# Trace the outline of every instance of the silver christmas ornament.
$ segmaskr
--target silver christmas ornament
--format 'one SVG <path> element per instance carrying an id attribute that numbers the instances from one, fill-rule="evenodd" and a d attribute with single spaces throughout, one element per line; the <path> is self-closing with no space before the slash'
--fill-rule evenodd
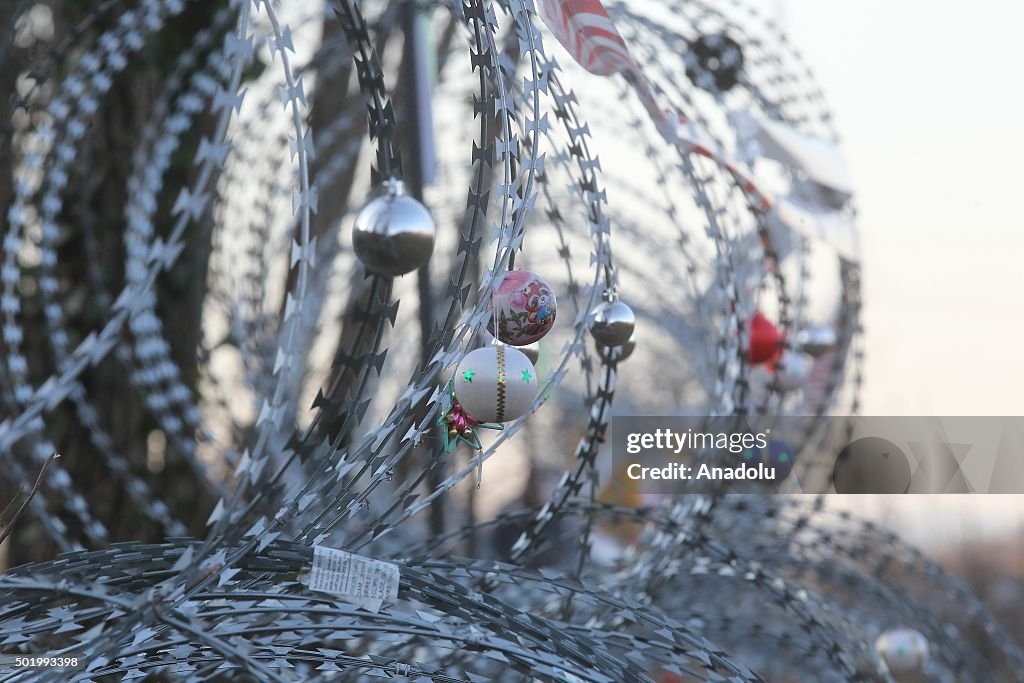
<path id="1" fill-rule="evenodd" d="M 795 345 L 803 352 L 813 357 L 818 358 L 834 348 L 837 342 L 837 336 L 835 330 L 830 326 L 823 325 L 805 328 L 796 334 Z"/>
<path id="2" fill-rule="evenodd" d="M 603 346 L 611 347 L 622 346 L 628 343 L 635 329 L 635 316 L 630 307 L 620 300 L 602 302 L 595 310 L 595 319 L 590 331 L 597 343 Z"/>
<path id="3" fill-rule="evenodd" d="M 600 352 L 605 354 L 609 349 L 612 351 L 614 360 L 620 362 L 625 360 L 630 357 L 636 348 L 637 340 L 637 335 L 635 329 L 626 342 L 620 346 L 610 347 L 598 343 L 597 345 Z"/>
<path id="4" fill-rule="evenodd" d="M 929 655 L 929 644 L 926 638 L 918 631 L 911 629 L 894 629 L 883 633 L 875 642 L 876 651 L 890 673 L 896 676 L 918 673 L 922 671 Z"/>
<path id="5" fill-rule="evenodd" d="M 533 365 L 536 366 L 540 356 L 539 342 L 534 342 L 524 346 L 514 347 L 528 358 Z M 497 339 L 495 343 L 501 343 Z"/>
<path id="6" fill-rule="evenodd" d="M 783 353 L 775 367 L 776 373 L 775 386 L 782 391 L 794 391 L 803 387 L 810 376 L 813 365 L 812 359 L 805 354 L 788 350 Z"/>
<path id="7" fill-rule="evenodd" d="M 353 248 L 358 258 L 370 272 L 390 277 L 400 276 L 415 271 L 429 259 L 433 251 L 436 229 L 430 213 L 422 203 L 405 193 L 404 183 L 400 180 L 392 179 L 382 184 L 356 217 L 353 232 Z"/>
<path id="8" fill-rule="evenodd" d="M 540 357 L 540 351 L 539 342 L 533 342 L 523 346 L 515 346 L 514 348 L 523 353 L 535 367 Z M 484 344 L 494 346 L 500 345 L 505 346 L 511 346 L 501 341 L 495 337 L 486 330 L 481 330 L 480 335 Z"/>

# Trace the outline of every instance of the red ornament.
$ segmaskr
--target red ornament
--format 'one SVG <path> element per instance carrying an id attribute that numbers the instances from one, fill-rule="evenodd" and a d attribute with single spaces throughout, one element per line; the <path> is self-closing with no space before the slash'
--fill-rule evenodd
<path id="1" fill-rule="evenodd" d="M 781 355 L 783 338 L 777 327 L 765 317 L 762 313 L 758 312 L 753 317 L 750 324 L 750 341 L 748 351 L 748 361 L 753 364 L 759 364 L 777 361 Z"/>
<path id="2" fill-rule="evenodd" d="M 480 425 L 480 422 L 465 412 L 460 403 L 456 402 L 452 407 L 450 412 L 446 418 L 450 430 L 454 430 L 458 436 L 465 436 L 471 429 Z"/>

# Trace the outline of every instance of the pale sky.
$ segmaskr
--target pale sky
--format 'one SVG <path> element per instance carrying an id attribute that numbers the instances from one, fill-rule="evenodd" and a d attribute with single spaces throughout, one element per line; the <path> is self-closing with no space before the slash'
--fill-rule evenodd
<path id="1" fill-rule="evenodd" d="M 1022 99 L 1018 71 L 1024 60 L 1020 28 L 1024 23 L 1024 4 L 1001 0 L 961 1 L 885 0 L 761 0 L 760 5 L 779 18 L 814 70 L 834 111 L 858 188 L 865 280 L 867 352 L 863 413 L 881 415 L 1024 415 L 1024 239 Z M 967 539 L 983 531 L 999 533 L 1024 528 L 1024 502 L 1020 497 L 944 496 L 910 500 L 849 499 L 837 502 L 881 518 L 915 542 L 929 544 Z"/>
<path id="2" fill-rule="evenodd" d="M 1024 332 L 1024 219 L 1022 215 L 1024 139 L 1018 69 L 1024 62 L 1020 26 L 1024 24 L 1024 4 L 995 0 L 968 3 L 949 0 L 857 0 L 761 0 L 761 6 L 780 19 L 815 71 L 834 112 L 857 184 L 865 275 L 867 352 L 864 413 L 882 415 L 1024 415 L 1024 353 L 1020 339 Z"/>

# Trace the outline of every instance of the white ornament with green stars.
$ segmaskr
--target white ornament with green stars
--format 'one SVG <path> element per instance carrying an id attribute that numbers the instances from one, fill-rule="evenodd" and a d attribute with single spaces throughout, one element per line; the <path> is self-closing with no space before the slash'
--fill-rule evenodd
<path id="1" fill-rule="evenodd" d="M 890 673 L 899 679 L 903 676 L 918 673 L 922 671 L 927 661 L 929 653 L 929 644 L 925 636 L 916 630 L 903 628 L 886 631 L 877 640 L 875 644 L 876 650 Z"/>
<path id="2" fill-rule="evenodd" d="M 467 354 L 459 364 L 453 378 L 455 395 L 467 413 L 482 422 L 509 422 L 523 416 L 529 411 L 538 392 L 538 382 L 535 368 L 526 355 L 511 346 L 498 345 L 479 348 Z"/>

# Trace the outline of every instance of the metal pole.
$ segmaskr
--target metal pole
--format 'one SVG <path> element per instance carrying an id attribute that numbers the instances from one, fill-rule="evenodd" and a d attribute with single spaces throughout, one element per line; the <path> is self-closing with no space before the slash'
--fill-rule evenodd
<path id="1" fill-rule="evenodd" d="M 404 156 L 407 164 L 404 175 L 407 191 L 418 200 L 423 201 L 424 186 L 432 179 L 434 158 L 429 63 L 426 30 L 423 19 L 417 9 L 415 0 L 404 0 L 401 10 L 401 21 L 404 38 L 401 82 L 404 86 Z M 421 343 L 421 361 L 425 365 L 429 359 L 428 343 L 434 321 L 429 259 L 418 271 L 419 319 Z M 441 534 L 445 529 L 445 496 L 439 496 L 430 506 L 429 521 L 432 533 Z M 432 490 L 440 486 L 444 474 L 438 469 L 431 472 L 427 482 Z"/>

